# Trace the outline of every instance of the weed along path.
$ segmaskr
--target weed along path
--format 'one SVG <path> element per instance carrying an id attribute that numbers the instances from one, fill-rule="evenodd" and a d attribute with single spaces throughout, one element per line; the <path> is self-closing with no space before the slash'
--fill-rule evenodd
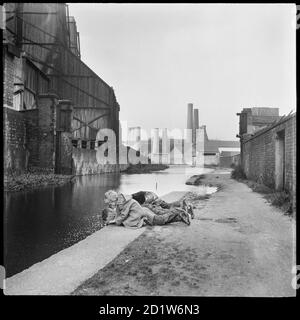
<path id="1" fill-rule="evenodd" d="M 218 170 L 202 179 L 202 183 L 215 185 L 219 185 L 219 191 L 215 193 L 207 200 L 195 200 L 193 204 L 195 208 L 195 217 L 190 226 L 180 223 L 175 223 L 165 226 L 148 227 L 146 231 L 129 244 L 119 255 L 89 279 L 83 282 L 72 294 L 76 295 L 143 295 L 208 296 L 248 296 L 252 297 L 271 296 L 295 296 L 295 291 L 291 285 L 293 275 L 292 268 L 295 263 L 295 224 L 291 218 L 284 216 L 282 212 L 266 203 L 262 196 L 254 192 L 244 184 L 231 179 L 229 171 Z"/>

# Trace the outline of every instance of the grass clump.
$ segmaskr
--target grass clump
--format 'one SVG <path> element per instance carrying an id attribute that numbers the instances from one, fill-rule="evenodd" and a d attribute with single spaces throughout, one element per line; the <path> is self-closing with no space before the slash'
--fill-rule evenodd
<path id="1" fill-rule="evenodd" d="M 272 205 L 279 208 L 285 212 L 285 214 L 290 215 L 292 215 L 294 210 L 293 211 L 293 207 L 290 195 L 285 191 L 282 191 L 278 192 L 274 192 L 269 194 L 265 196 L 265 199 Z"/>
<path id="2" fill-rule="evenodd" d="M 247 178 L 241 166 L 242 165 L 238 165 L 236 166 L 235 166 L 231 173 L 231 178 L 237 180 L 245 180 Z"/>

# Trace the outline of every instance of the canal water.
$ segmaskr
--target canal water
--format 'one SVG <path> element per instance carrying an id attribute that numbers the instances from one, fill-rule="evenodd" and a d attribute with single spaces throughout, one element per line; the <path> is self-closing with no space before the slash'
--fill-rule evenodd
<path id="1" fill-rule="evenodd" d="M 35 190 L 5 194 L 4 231 L 4 259 L 7 276 L 11 276 L 29 267 L 34 264 L 47 258 L 55 253 L 72 245 L 100 229 L 100 212 L 103 207 L 103 197 L 105 192 L 110 189 L 116 189 L 128 194 L 142 190 L 154 191 L 160 196 L 173 191 L 194 191 L 204 194 L 215 192 L 215 188 L 200 186 L 189 186 L 184 183 L 191 175 L 209 172 L 209 169 L 175 166 L 163 171 L 147 174 L 107 174 L 83 176 L 76 177 L 72 183 L 57 187 L 46 187 Z"/>

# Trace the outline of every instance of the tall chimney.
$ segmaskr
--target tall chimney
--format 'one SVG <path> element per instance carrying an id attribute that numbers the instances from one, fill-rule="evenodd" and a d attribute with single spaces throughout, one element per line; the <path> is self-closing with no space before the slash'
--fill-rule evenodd
<path id="1" fill-rule="evenodd" d="M 199 111 L 198 109 L 194 109 L 193 122 L 193 129 L 199 129 Z"/>
<path id="2" fill-rule="evenodd" d="M 193 129 L 193 104 L 191 103 L 188 104 L 187 113 L 187 129 Z"/>
<path id="3" fill-rule="evenodd" d="M 198 128 L 199 130 L 199 115 L 198 111 L 199 111 L 198 109 L 194 109 L 193 118 L 193 143 L 196 143 L 196 134 Z"/>
<path id="4" fill-rule="evenodd" d="M 192 139 L 193 119 L 193 105 L 192 103 L 188 103 L 187 114 L 187 126 L 185 136 L 186 142 L 191 143 L 192 143 L 193 137 Z"/>

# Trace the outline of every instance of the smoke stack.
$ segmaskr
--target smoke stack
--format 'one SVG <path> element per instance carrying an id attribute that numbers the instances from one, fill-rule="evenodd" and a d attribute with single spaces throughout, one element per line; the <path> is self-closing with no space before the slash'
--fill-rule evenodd
<path id="1" fill-rule="evenodd" d="M 194 104 L 190 103 L 188 105 L 187 113 L 188 111 L 187 116 L 187 129 L 193 129 L 193 105 Z"/>
<path id="2" fill-rule="evenodd" d="M 185 134 L 185 139 L 187 143 L 192 143 L 193 137 L 192 138 L 193 124 L 193 104 L 191 103 L 188 104 L 187 113 L 187 126 Z"/>
<path id="3" fill-rule="evenodd" d="M 193 129 L 199 129 L 199 111 L 198 109 L 194 109 L 193 122 Z"/>

